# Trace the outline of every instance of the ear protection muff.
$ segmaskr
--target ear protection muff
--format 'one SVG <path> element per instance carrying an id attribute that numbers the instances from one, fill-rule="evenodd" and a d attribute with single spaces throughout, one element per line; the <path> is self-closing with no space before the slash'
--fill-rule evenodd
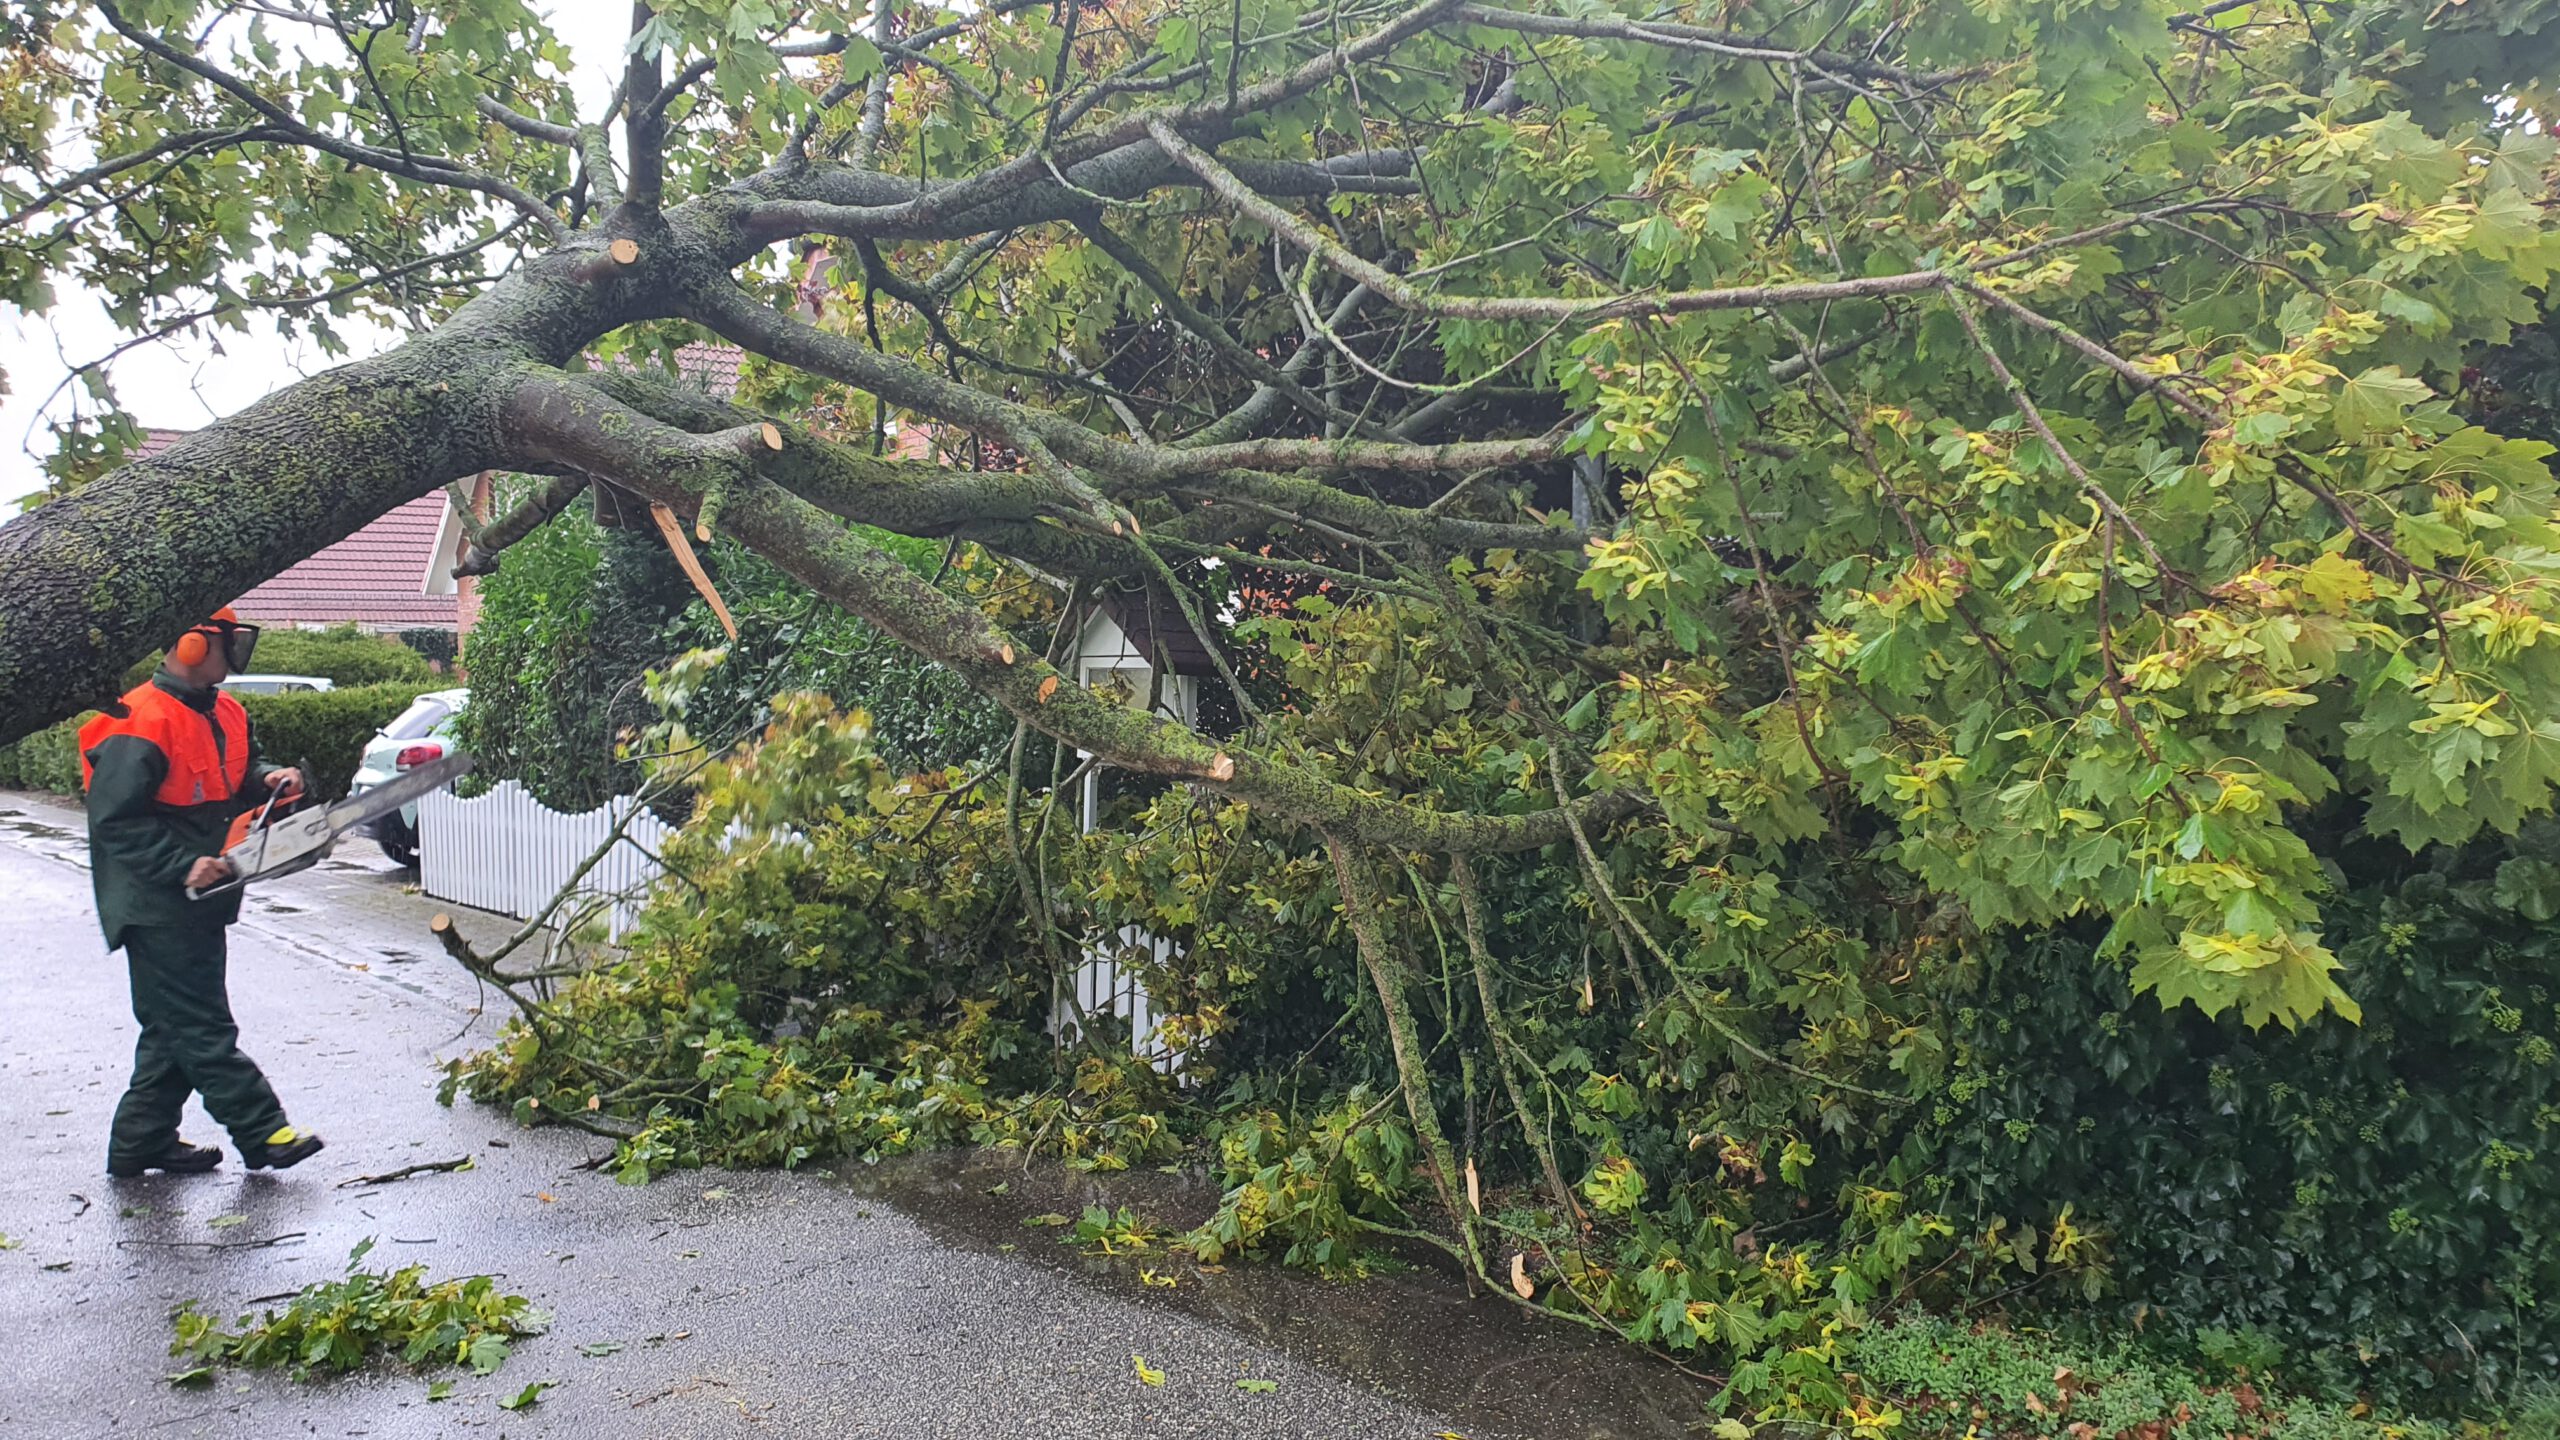
<path id="1" fill-rule="evenodd" d="M 192 628 L 173 643 L 168 652 L 169 662 L 182 666 L 191 666 L 202 663 L 213 654 L 216 643 L 221 645 L 230 669 L 236 672 L 246 670 L 260 633 L 259 627 L 243 623 L 228 606 L 216 612 L 208 621 Z"/>

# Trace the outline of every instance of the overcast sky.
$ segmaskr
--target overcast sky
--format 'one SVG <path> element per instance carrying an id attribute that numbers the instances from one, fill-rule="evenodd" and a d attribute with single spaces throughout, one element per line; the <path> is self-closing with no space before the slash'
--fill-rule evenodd
<path id="1" fill-rule="evenodd" d="M 253 318 L 246 333 L 223 333 L 219 354 L 208 337 L 142 347 L 116 361 L 113 373 L 121 400 L 145 425 L 189 430 L 236 411 L 296 379 L 339 362 L 305 341 L 287 343 Z M 54 310 L 40 317 L 0 303 L 0 368 L 10 393 L 0 397 L 0 522 L 15 514 L 17 499 L 42 487 L 41 460 L 51 450 L 51 437 L 37 408 L 71 367 L 102 355 L 122 339 L 95 296 L 59 285 Z M 601 110 L 619 68 L 629 21 L 629 7 L 586 0 L 562 0 L 546 7 L 553 28 L 571 48 L 579 70 L 573 77 L 582 114 Z M 342 327 L 343 338 L 358 349 L 386 347 L 397 336 Z M 55 414 L 68 413 L 68 398 L 56 401 Z"/>

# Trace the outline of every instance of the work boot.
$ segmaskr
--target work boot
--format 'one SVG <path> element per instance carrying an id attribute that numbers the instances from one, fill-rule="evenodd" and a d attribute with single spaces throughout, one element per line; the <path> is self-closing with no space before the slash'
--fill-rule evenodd
<path id="1" fill-rule="evenodd" d="M 157 1157 L 138 1159 L 109 1156 L 107 1173 L 114 1178 L 135 1178 L 154 1170 L 175 1174 L 203 1173 L 218 1168 L 221 1153 L 218 1148 L 192 1145 L 179 1138 Z"/>
<path id="2" fill-rule="evenodd" d="M 289 1168 L 325 1148 L 323 1140 L 318 1135 L 299 1132 L 294 1126 L 288 1125 L 277 1130 L 257 1144 L 243 1147 L 242 1160 L 250 1170 Z"/>

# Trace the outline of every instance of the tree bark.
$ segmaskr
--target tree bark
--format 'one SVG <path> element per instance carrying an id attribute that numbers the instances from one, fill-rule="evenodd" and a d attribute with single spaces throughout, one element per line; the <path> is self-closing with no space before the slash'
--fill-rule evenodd
<path id="1" fill-rule="evenodd" d="M 496 389 L 449 359 L 451 346 L 413 346 L 289 387 L 213 427 L 0 527 L 0 743 L 115 697 L 127 666 L 261 581 L 445 481 L 493 466 Z"/>

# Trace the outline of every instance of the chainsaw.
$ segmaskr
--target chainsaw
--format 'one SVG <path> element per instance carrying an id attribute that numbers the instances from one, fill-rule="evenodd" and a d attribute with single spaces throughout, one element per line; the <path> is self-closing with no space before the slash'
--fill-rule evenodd
<path id="1" fill-rule="evenodd" d="M 468 753 L 456 752 L 406 771 L 385 784 L 325 808 L 295 810 L 303 791 L 271 793 L 265 802 L 236 822 L 221 858 L 232 867 L 233 877 L 213 887 L 185 889 L 190 901 L 220 895 L 253 881 L 264 881 L 308 869 L 327 856 L 340 836 L 414 801 L 468 772 L 474 763 Z"/>

